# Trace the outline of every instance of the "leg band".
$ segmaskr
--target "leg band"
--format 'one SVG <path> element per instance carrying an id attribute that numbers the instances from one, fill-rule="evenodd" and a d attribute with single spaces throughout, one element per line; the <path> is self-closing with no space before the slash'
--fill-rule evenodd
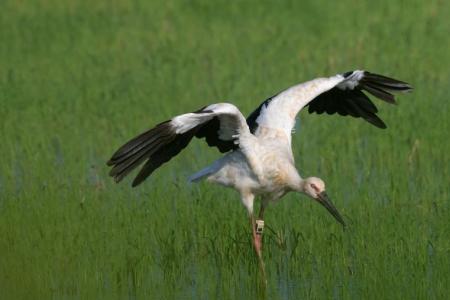
<path id="1" fill-rule="evenodd" d="M 264 220 L 256 220 L 256 234 L 261 235 L 263 234 L 264 226 Z"/>

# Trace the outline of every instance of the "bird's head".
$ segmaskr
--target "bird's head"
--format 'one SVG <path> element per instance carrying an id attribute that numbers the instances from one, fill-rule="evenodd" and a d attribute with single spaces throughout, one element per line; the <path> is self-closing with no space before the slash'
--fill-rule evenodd
<path id="1" fill-rule="evenodd" d="M 304 193 L 318 202 L 328 210 L 335 218 L 339 222 L 345 227 L 345 223 L 342 217 L 336 208 L 333 204 L 325 191 L 325 183 L 320 178 L 314 177 L 310 177 L 303 180 L 302 192 Z"/>

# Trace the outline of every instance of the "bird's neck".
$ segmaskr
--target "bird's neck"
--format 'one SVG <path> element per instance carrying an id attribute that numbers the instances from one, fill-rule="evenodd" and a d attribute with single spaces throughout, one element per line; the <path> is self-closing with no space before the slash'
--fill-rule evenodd
<path id="1" fill-rule="evenodd" d="M 293 179 L 291 183 L 292 187 L 291 185 L 292 190 L 303 193 L 304 191 L 304 180 L 296 171 L 295 174 L 292 178 L 294 178 Z"/>

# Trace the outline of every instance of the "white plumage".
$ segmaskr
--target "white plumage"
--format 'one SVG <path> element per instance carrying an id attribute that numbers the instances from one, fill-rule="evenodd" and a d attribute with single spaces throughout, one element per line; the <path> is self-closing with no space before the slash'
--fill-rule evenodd
<path id="1" fill-rule="evenodd" d="M 390 103 L 396 102 L 391 92 L 405 92 L 411 90 L 411 86 L 407 83 L 383 76 L 358 70 L 325 78 L 319 78 L 293 86 L 266 100 L 246 119 L 235 105 L 228 103 L 212 104 L 194 112 L 180 115 L 158 125 L 128 142 L 119 149 L 107 163 L 113 167 L 110 173 L 117 182 L 124 178 L 128 173 L 145 161 L 144 165 L 133 182 L 133 186 L 138 185 L 160 166 L 168 161 L 186 147 L 193 137 L 205 138 L 209 146 L 217 147 L 220 152 L 229 152 L 210 165 L 191 176 L 189 180 L 196 182 L 202 179 L 234 189 L 238 192 L 251 220 L 254 245 L 257 253 L 261 258 L 261 231 L 257 230 L 254 215 L 254 201 L 256 196 L 261 196 L 261 207 L 258 218 L 262 221 L 266 207 L 269 202 L 278 200 L 287 193 L 292 191 L 302 193 L 319 202 L 344 226 L 344 221 L 325 193 L 325 184 L 321 179 L 314 177 L 303 179 L 297 171 L 291 147 L 291 135 L 297 114 L 307 105 L 310 112 L 347 115 L 363 118 L 370 123 L 380 128 L 386 128 L 385 124 L 376 114 L 378 110 L 362 90 Z"/>

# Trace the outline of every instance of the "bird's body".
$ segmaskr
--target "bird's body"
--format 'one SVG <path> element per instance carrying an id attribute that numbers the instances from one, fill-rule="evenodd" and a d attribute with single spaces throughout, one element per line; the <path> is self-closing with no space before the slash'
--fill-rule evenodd
<path id="1" fill-rule="evenodd" d="M 298 112 L 307 105 L 310 112 L 347 115 L 363 118 L 378 128 L 386 128 L 386 124 L 375 114 L 379 111 L 365 94 L 363 90 L 389 103 L 396 103 L 391 92 L 403 92 L 411 90 L 409 84 L 387 77 L 358 70 L 325 78 L 318 78 L 289 88 L 266 100 L 246 119 L 235 105 L 228 103 L 212 104 L 194 112 L 180 115 L 162 123 L 134 138 L 118 149 L 107 164 L 113 166 L 110 174 L 117 182 L 123 179 L 131 171 L 145 161 L 144 165 L 133 182 L 133 186 L 138 185 L 160 166 L 178 154 L 190 141 L 193 137 L 205 138 L 209 146 L 217 147 L 221 153 L 228 152 L 209 166 L 191 176 L 190 180 L 195 182 L 203 179 L 237 190 L 252 221 L 254 243 L 257 253 L 261 257 L 261 237 L 255 228 L 254 205 L 255 196 L 261 197 L 261 207 L 258 219 L 263 219 L 264 210 L 269 202 L 278 200 L 291 191 L 303 193 L 319 202 L 344 226 L 344 221 L 325 193 L 325 185 L 321 179 L 313 177 L 303 179 L 297 171 L 291 146 L 292 132 Z"/>
<path id="2" fill-rule="evenodd" d="M 253 201 L 250 203 L 244 199 L 250 194 L 263 197 L 274 201 L 279 199 L 288 192 L 294 189 L 299 180 L 299 176 L 295 167 L 292 152 L 288 151 L 273 139 L 259 139 L 253 150 L 255 158 L 253 162 L 257 166 L 259 174 L 255 174 L 252 167 L 248 163 L 245 155 L 239 149 L 227 154 L 199 172 L 190 177 L 190 181 L 197 181 L 201 179 L 205 179 L 210 182 L 235 189 L 241 196 L 241 198 L 250 214 L 253 210 Z"/>

